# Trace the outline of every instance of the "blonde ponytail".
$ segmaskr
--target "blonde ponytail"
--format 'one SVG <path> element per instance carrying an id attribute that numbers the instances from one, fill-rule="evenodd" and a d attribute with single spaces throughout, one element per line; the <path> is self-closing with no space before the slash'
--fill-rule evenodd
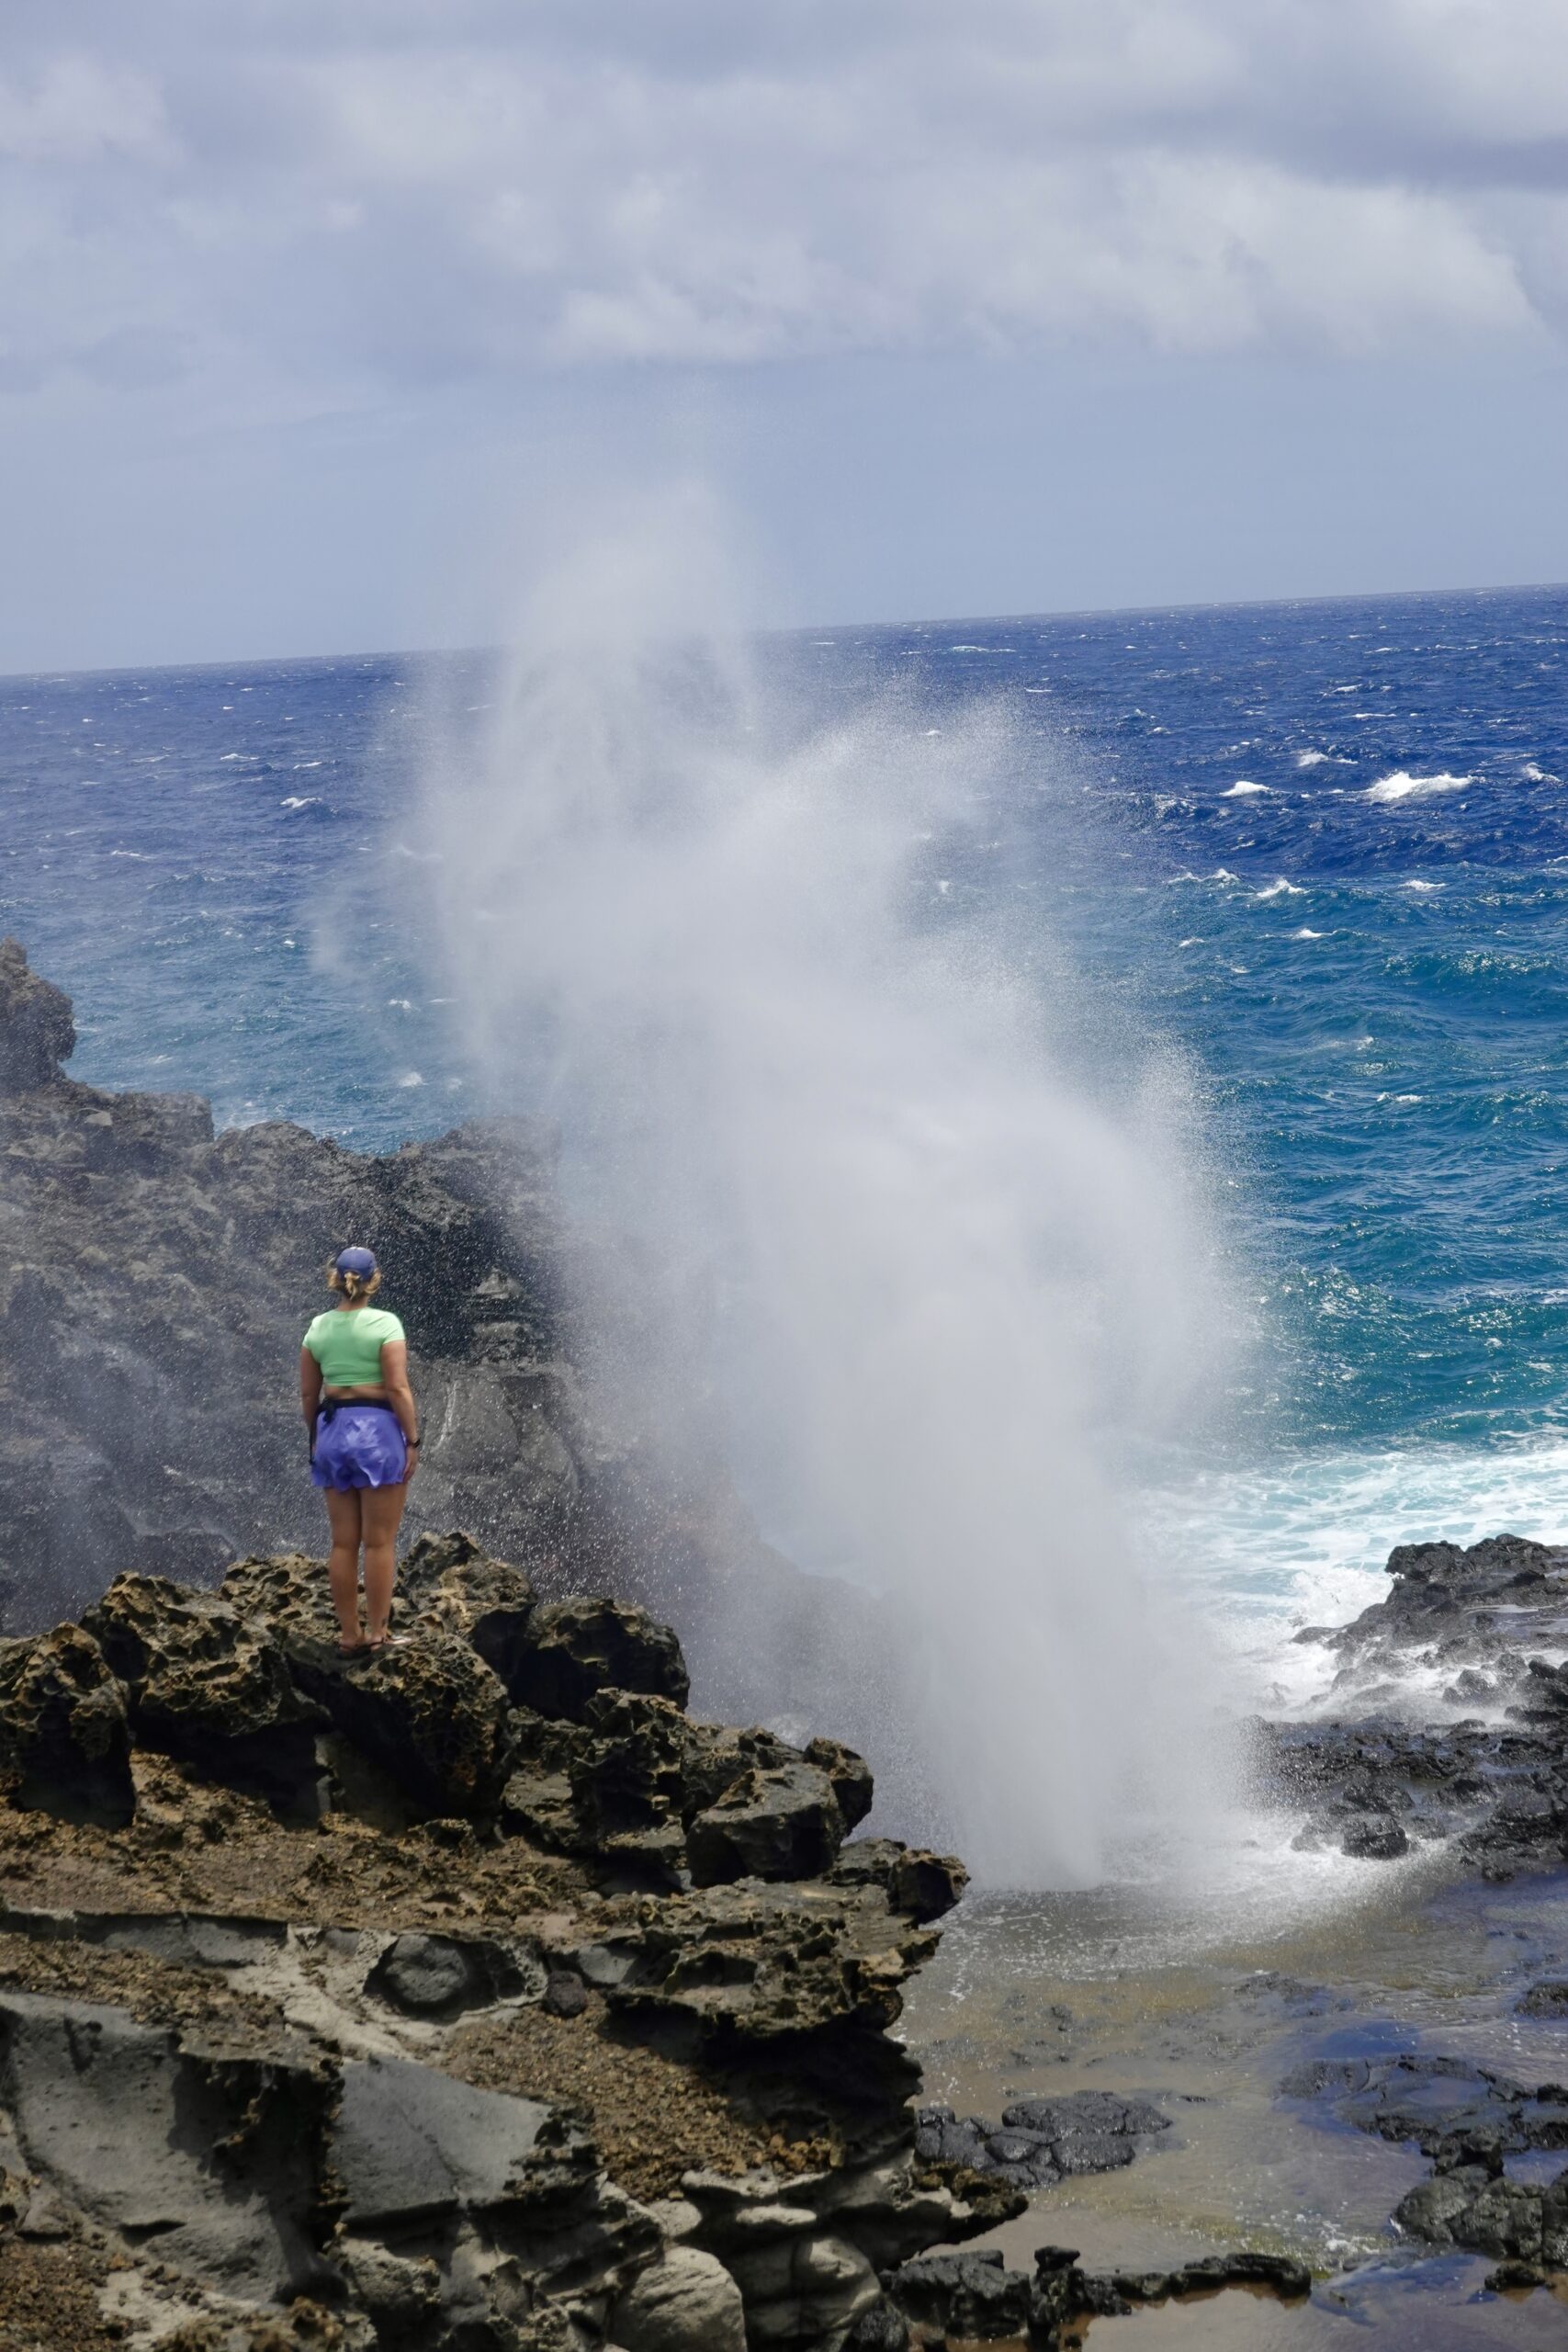
<path id="1" fill-rule="evenodd" d="M 351 1271 L 340 1271 L 334 1263 L 328 1268 L 327 1280 L 329 1289 L 343 1295 L 351 1304 L 371 1297 L 379 1288 L 382 1278 L 378 1270 L 368 1277 Z"/>

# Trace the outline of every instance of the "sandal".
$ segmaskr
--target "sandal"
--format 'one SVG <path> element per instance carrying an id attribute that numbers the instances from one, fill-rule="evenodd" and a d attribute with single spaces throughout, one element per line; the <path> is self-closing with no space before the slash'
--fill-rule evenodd
<path id="1" fill-rule="evenodd" d="M 354 1641 L 349 1641 L 340 1637 L 336 1645 L 338 1655 L 345 1658 L 363 1655 L 373 1645 L 368 1640 L 363 1637 Z"/>
<path id="2" fill-rule="evenodd" d="M 366 1645 L 371 1652 L 378 1652 L 389 1648 L 400 1648 L 409 1645 L 409 1636 L 389 1632 L 381 1635 L 369 1637 Z"/>

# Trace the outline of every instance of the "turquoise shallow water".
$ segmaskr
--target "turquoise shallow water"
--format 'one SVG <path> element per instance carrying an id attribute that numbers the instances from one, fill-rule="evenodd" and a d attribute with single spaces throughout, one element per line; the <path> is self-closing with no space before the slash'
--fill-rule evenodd
<path id="1" fill-rule="evenodd" d="M 948 726 L 977 698 L 1005 707 L 1018 752 L 995 791 L 993 838 L 953 852 L 940 878 L 954 909 L 993 899 L 1022 937 L 1036 906 L 1107 1030 L 1129 1017 L 1182 1057 L 1201 1108 L 1207 1174 L 1266 1335 L 1212 1456 L 1179 1468 L 1163 1508 L 1172 1549 L 1222 1577 L 1242 1627 L 1359 1606 L 1386 1544 L 1406 1534 L 1556 1528 L 1568 1493 L 1562 1398 L 1568 1385 L 1568 590 L 821 632 L 763 650 L 798 725 L 841 715 L 897 684 L 911 731 Z M 422 926 L 417 837 L 402 838 L 417 662 L 368 660 L 34 679 L 0 684 L 0 920 L 78 1000 L 78 1075 L 105 1083 L 200 1089 L 228 1122 L 287 1114 L 368 1148 L 445 1126 L 479 1102 Z M 484 663 L 436 663 L 449 701 L 483 700 Z"/>

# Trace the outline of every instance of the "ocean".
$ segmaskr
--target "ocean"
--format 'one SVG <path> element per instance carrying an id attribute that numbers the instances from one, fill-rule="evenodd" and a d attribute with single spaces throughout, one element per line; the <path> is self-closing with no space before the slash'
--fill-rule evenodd
<path id="1" fill-rule="evenodd" d="M 1005 896 L 1011 937 L 1048 933 L 1102 1036 L 1156 1037 L 1191 1091 L 1216 1231 L 1258 1334 L 1205 1442 L 1145 1498 L 1150 1544 L 1169 1573 L 1203 1578 L 1260 1693 L 1306 1702 L 1322 1656 L 1290 1645 L 1295 1626 L 1339 1618 L 1374 1596 L 1393 1542 L 1497 1531 L 1555 1535 L 1568 1520 L 1568 589 L 815 630 L 768 642 L 761 658 L 807 725 L 890 694 L 913 736 L 954 727 L 976 703 L 1001 711 L 1019 750 L 983 825 L 931 880 L 953 909 Z M 422 686 L 434 671 L 459 707 L 486 694 L 483 658 L 401 656 L 14 679 L 0 684 L 0 922 L 77 1001 L 76 1075 L 94 1083 L 205 1092 L 221 1123 L 288 1116 L 367 1149 L 444 1129 L 480 1103 L 452 1006 L 420 928 L 422 848 L 406 815 Z"/>

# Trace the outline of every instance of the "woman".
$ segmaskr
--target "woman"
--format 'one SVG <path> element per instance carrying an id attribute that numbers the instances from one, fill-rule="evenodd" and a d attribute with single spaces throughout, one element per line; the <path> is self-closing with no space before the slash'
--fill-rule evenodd
<path id="1" fill-rule="evenodd" d="M 300 1397 L 310 1441 L 311 1481 L 324 1492 L 333 1533 L 328 1578 L 340 1629 L 339 1651 L 347 1657 L 387 1646 L 395 1571 L 395 1541 L 420 1446 L 415 1408 L 408 1379 L 406 1341 L 400 1318 L 370 1304 L 382 1281 L 373 1251 L 353 1246 L 341 1251 L 328 1273 L 329 1287 L 341 1295 L 336 1306 L 315 1317 L 305 1336 L 299 1362 Z M 367 1625 L 362 1634 L 359 1620 L 359 1555 L 363 1545 Z"/>

